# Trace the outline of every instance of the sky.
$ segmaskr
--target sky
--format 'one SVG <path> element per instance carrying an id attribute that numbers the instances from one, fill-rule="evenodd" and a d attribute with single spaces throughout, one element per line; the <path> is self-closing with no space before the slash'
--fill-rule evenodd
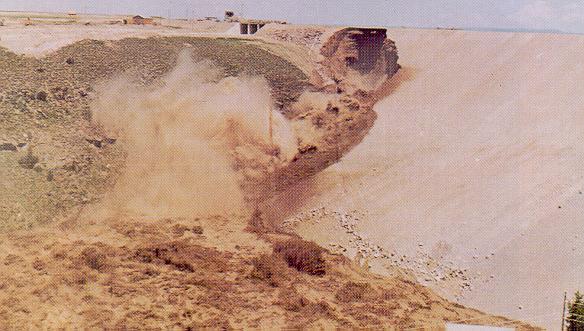
<path id="1" fill-rule="evenodd" d="M 211 16 L 222 17 L 224 10 L 232 10 L 244 17 L 251 18 L 269 18 L 285 20 L 292 23 L 305 24 L 372 25 L 381 26 L 434 27 L 517 30 L 552 30 L 573 33 L 584 33 L 584 0 L 371 0 L 367 1 L 351 0 L 332 0 L 328 1 L 306 0 L 257 0 L 253 1 L 237 0 L 217 0 L 211 1 L 189 0 L 97 0 L 90 1 L 78 0 L 0 0 L 0 10 L 13 10 L 63 12 L 70 11 L 105 14 L 140 14 L 144 16 L 160 16 L 178 18 L 189 18 Z"/>

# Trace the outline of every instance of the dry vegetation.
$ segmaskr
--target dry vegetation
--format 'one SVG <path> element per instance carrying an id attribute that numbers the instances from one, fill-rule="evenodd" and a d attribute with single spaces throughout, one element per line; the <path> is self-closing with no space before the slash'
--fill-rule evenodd
<path id="1" fill-rule="evenodd" d="M 142 219 L 126 216 L 95 220 L 85 214 L 83 223 L 77 219 L 64 220 L 55 226 L 13 233 L 10 240 L 3 239 L 0 243 L 0 324 L 4 329 L 35 328 L 152 328 L 157 329 L 180 328 L 307 328 L 314 327 L 373 328 L 390 326 L 397 329 L 432 325 L 439 327 L 443 321 L 476 318 L 479 323 L 513 324 L 525 330 L 529 327 L 450 303 L 427 289 L 405 279 L 376 277 L 343 257 L 334 255 L 310 242 L 282 234 L 266 234 L 264 240 L 244 230 L 249 219 L 245 217 L 190 219 Z"/>

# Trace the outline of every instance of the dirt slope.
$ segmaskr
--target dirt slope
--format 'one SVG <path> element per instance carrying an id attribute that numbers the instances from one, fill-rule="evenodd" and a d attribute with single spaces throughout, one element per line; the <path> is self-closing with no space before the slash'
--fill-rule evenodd
<path id="1" fill-rule="evenodd" d="M 194 59 L 211 58 L 224 68 L 226 75 L 247 74 L 266 76 L 274 101 L 289 118 L 301 117 L 324 127 L 322 139 L 329 145 L 300 146 L 297 169 L 301 175 L 316 173 L 337 159 L 364 136 L 374 120 L 367 92 L 357 91 L 356 101 L 339 91 L 333 101 L 325 100 L 323 107 L 295 108 L 298 96 L 306 84 L 306 76 L 286 61 L 240 41 L 228 39 L 216 40 L 185 38 L 126 39 L 119 41 L 81 41 L 40 59 L 18 56 L 3 50 L 2 71 L 5 75 L 1 104 L 3 149 L 1 156 L 2 197 L 0 247 L 0 324 L 8 329 L 21 327 L 116 328 L 124 327 L 179 328 L 221 327 L 225 328 L 346 327 L 440 328 L 445 321 L 471 320 L 494 325 L 515 325 L 523 329 L 533 329 L 528 325 L 493 316 L 446 301 L 430 290 L 402 277 L 383 278 L 372 274 L 344 258 L 289 234 L 272 232 L 258 213 L 215 217 L 149 217 L 139 214 L 113 213 L 107 202 L 99 204 L 102 195 L 123 168 L 124 146 L 90 122 L 89 102 L 94 98 L 94 84 L 131 68 L 135 84 L 150 84 L 171 68 L 181 48 L 192 48 Z M 296 180 L 294 166 L 274 176 L 287 184 Z"/>
<path id="2" fill-rule="evenodd" d="M 0 197 L 0 230 L 25 228 L 50 221 L 51 218 L 76 205 L 94 202 L 115 179 L 123 162 L 123 148 L 89 121 L 91 117 L 90 104 L 95 98 L 95 84 L 125 73 L 135 78 L 138 84 L 148 84 L 165 74 L 175 65 L 178 54 L 186 48 L 192 50 L 194 60 L 208 59 L 225 69 L 225 75 L 247 74 L 264 76 L 271 84 L 275 103 L 286 104 L 299 95 L 306 84 L 304 75 L 287 61 L 239 41 L 184 37 L 175 38 L 127 39 L 120 41 L 82 41 L 63 48 L 41 59 L 18 55 L 0 48 L 0 70 L 4 78 L 0 83 L 0 147 L 0 188 L 3 193 Z M 30 153 L 38 159 L 28 167 L 18 163 Z M 257 55 L 258 61 L 246 55 L 252 52 Z"/>
<path id="3" fill-rule="evenodd" d="M 62 220 L 57 225 L 28 232 L 14 232 L 9 240 L 3 235 L 0 242 L 0 324 L 4 330 L 33 329 L 128 328 L 173 329 L 220 328 L 224 329 L 259 328 L 266 329 L 356 327 L 399 329 L 426 327 L 440 328 L 444 320 L 477 320 L 497 325 L 513 325 L 529 331 L 533 328 L 504 318 L 491 316 L 444 300 L 431 291 L 412 282 L 398 278 L 381 278 L 364 271 L 346 259 L 301 242 L 299 254 L 318 254 L 314 261 L 315 275 L 287 266 L 285 258 L 290 252 L 279 253 L 271 245 L 294 238 L 287 235 L 272 235 L 260 240 L 256 234 L 244 231 L 249 219 L 244 215 L 232 215 L 228 217 L 165 219 L 124 216 L 102 219 L 90 212 L 82 217 Z"/>
<path id="4" fill-rule="evenodd" d="M 387 34 L 397 44 L 403 69 L 398 75 L 401 83 L 392 94 L 376 105 L 377 121 L 365 140 L 340 162 L 294 190 L 306 192 L 298 198 L 303 211 L 322 207 L 335 211 L 357 210 L 365 215 L 357 223 L 359 235 L 399 255 L 404 254 L 413 258 L 412 269 L 421 269 L 415 263 L 416 257 L 425 256 L 468 272 L 466 280 L 454 283 L 448 276 L 444 281 L 433 266 L 424 271 L 432 277 L 421 275 L 422 281 L 466 303 L 491 311 L 553 327 L 561 310 L 562 292 L 584 287 L 582 272 L 584 265 L 583 207 L 584 167 L 584 66 L 580 60 L 584 55 L 584 36 L 567 35 L 390 29 Z M 333 240 L 351 247 L 345 229 L 331 221 L 326 224 L 299 225 L 301 234 L 325 244 Z M 324 228 L 338 229 L 333 233 L 314 232 Z"/>

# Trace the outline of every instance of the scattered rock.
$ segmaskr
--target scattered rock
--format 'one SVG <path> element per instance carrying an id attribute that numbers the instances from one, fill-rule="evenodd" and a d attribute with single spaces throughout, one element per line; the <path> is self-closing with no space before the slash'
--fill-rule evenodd
<path id="1" fill-rule="evenodd" d="M 74 58 L 69 57 L 68 59 L 67 57 L 66 63 L 70 65 L 73 65 L 75 62 Z"/>
<path id="2" fill-rule="evenodd" d="M 315 145 L 307 144 L 299 147 L 299 151 L 302 155 L 303 154 L 311 152 L 315 152 L 317 149 L 317 147 Z"/>

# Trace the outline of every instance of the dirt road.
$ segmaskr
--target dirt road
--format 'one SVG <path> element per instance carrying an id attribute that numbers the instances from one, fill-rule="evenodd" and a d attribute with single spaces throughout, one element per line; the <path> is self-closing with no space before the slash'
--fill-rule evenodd
<path id="1" fill-rule="evenodd" d="M 324 207 L 329 210 L 357 210 L 368 215 L 358 220 L 359 235 L 397 254 L 413 255 L 424 252 L 440 261 L 468 270 L 472 280 L 460 297 L 461 302 L 490 312 L 503 314 L 548 327 L 556 327 L 561 311 L 563 291 L 584 287 L 581 276 L 584 269 L 584 194 L 584 62 L 584 36 L 567 35 L 393 29 L 388 31 L 388 37 L 396 41 L 403 68 L 397 78 L 402 81 L 391 95 L 376 105 L 378 120 L 365 140 L 340 162 L 302 186 L 301 210 Z M 299 226 L 299 232 L 326 245 L 333 238 L 341 238 L 345 231 L 339 228 L 306 223 Z M 437 280 L 428 285 L 440 289 L 445 284 Z"/>

